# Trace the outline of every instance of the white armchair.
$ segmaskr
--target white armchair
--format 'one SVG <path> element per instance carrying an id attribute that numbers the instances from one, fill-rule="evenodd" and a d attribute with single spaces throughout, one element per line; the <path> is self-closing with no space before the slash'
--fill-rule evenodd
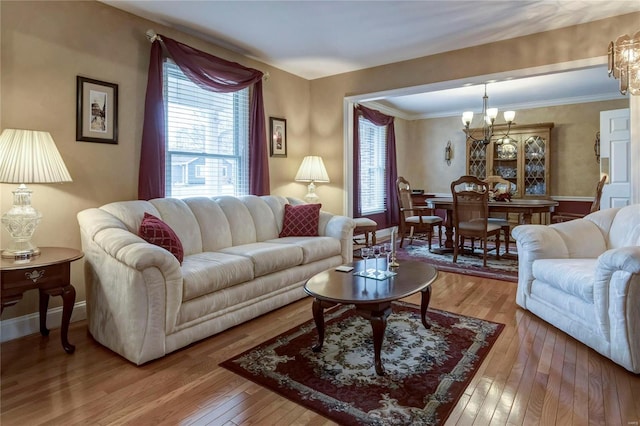
<path id="1" fill-rule="evenodd" d="M 640 204 L 620 208 L 598 211 L 580 219 L 548 226 L 540 225 L 524 225 L 514 228 L 512 235 L 516 239 L 519 259 L 519 276 L 516 303 L 634 373 L 640 373 Z"/>

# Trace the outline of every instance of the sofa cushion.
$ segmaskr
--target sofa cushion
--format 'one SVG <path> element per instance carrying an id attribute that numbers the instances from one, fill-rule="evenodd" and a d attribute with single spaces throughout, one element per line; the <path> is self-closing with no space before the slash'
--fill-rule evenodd
<path id="1" fill-rule="evenodd" d="M 281 237 L 300 236 L 318 236 L 319 216 L 321 204 L 303 204 L 295 206 L 288 204 L 285 207 L 283 223 L 283 228 L 279 236 Z"/>
<path id="2" fill-rule="evenodd" d="M 247 244 L 225 248 L 220 250 L 220 252 L 248 258 L 253 262 L 254 272 L 255 277 L 261 276 L 302 264 L 303 260 L 303 251 L 301 247 L 293 245 L 278 244 L 272 243 L 261 242 L 257 243 Z"/>
<path id="3" fill-rule="evenodd" d="M 325 259 L 337 255 L 341 255 L 341 246 L 339 240 L 331 237 L 285 237 L 266 241 L 270 243 L 289 244 L 295 245 L 301 248 L 303 253 L 303 264 L 307 264 L 315 261 Z"/>
<path id="4" fill-rule="evenodd" d="M 191 197 L 183 200 L 189 207 L 197 220 L 202 242 L 202 252 L 213 252 L 232 245 L 232 236 L 229 222 L 224 212 L 216 201 L 210 198 L 204 197 Z"/>
<path id="5" fill-rule="evenodd" d="M 186 256 L 182 265 L 183 283 L 183 301 L 191 300 L 197 297 L 230 287 L 243 282 L 252 280 L 254 278 L 253 271 L 254 266 L 252 261 L 246 257 L 233 255 L 217 252 L 205 252 Z"/>
<path id="6" fill-rule="evenodd" d="M 537 302 L 542 310 L 532 311 L 543 317 L 549 315 L 553 316 L 559 314 L 572 318 L 570 323 L 580 323 L 584 326 L 594 330 L 598 329 L 595 323 L 596 319 L 594 315 L 594 306 L 593 302 L 586 302 L 582 298 L 575 296 L 570 296 L 565 292 L 545 282 L 538 280 L 534 280 L 531 285 L 531 303 Z M 553 325 L 561 325 L 560 321 L 559 323 Z"/>
<path id="7" fill-rule="evenodd" d="M 238 198 L 244 203 L 252 218 L 255 227 L 256 235 L 256 242 L 259 242 L 275 238 L 279 235 L 278 226 L 278 221 L 271 207 L 263 198 L 253 195 L 247 195 Z"/>
<path id="8" fill-rule="evenodd" d="M 540 259 L 533 262 L 532 273 L 536 280 L 539 280 L 570 295 L 576 296 L 588 303 L 593 303 L 594 299 L 593 294 L 593 289 L 595 277 L 595 271 L 597 264 L 597 259 Z"/>
<path id="9" fill-rule="evenodd" d="M 171 227 L 180 240 L 183 247 L 184 253 L 186 255 L 202 252 L 202 237 L 197 220 L 189 206 L 183 200 L 174 198 L 160 198 L 149 201 L 160 212 L 159 218 Z"/>
<path id="10" fill-rule="evenodd" d="M 162 247 L 172 253 L 180 263 L 183 263 L 184 253 L 183 247 L 180 240 L 173 230 L 164 222 L 160 219 L 148 213 L 145 213 L 139 229 L 139 235 L 146 241 L 152 244 Z"/>

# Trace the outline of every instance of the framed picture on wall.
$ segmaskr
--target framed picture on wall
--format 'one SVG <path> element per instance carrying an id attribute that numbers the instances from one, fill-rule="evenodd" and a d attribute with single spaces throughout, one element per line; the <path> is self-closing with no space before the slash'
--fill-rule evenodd
<path id="1" fill-rule="evenodd" d="M 119 85 L 77 76 L 77 106 L 76 129 L 76 140 L 81 141 L 114 144 L 118 144 L 118 86 Z"/>
<path id="2" fill-rule="evenodd" d="M 270 117 L 270 157 L 287 157 L 286 123 L 285 119 Z"/>

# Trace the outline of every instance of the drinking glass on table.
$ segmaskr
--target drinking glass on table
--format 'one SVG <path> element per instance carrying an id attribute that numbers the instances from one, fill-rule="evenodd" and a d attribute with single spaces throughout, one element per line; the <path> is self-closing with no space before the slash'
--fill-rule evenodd
<path id="1" fill-rule="evenodd" d="M 386 255 L 387 263 L 386 268 L 386 272 L 388 273 L 390 269 L 390 258 L 392 254 L 392 247 L 391 243 L 387 243 L 389 242 L 383 244 L 383 250 Z"/>
<path id="2" fill-rule="evenodd" d="M 363 270 L 366 275 L 367 272 L 367 261 L 370 257 L 372 253 L 372 249 L 369 247 L 362 247 L 361 250 L 361 256 L 364 260 L 364 270 Z"/>
<path id="3" fill-rule="evenodd" d="M 373 256 L 374 256 L 376 260 L 375 265 L 375 275 L 379 274 L 378 273 L 378 258 L 380 257 L 381 253 L 381 247 L 380 245 L 377 245 L 373 246 Z"/>

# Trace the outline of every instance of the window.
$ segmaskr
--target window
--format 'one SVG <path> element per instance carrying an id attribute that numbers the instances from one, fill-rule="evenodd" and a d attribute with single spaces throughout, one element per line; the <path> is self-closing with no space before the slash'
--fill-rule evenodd
<path id="1" fill-rule="evenodd" d="M 386 139 L 387 126 L 378 126 L 360 115 L 359 120 L 359 132 L 360 150 L 359 154 L 360 166 L 360 190 L 359 197 L 361 212 L 362 215 L 369 215 L 386 211 L 387 201 L 386 174 L 387 174 L 386 163 L 387 154 Z"/>
<path id="2" fill-rule="evenodd" d="M 164 65 L 164 85 L 166 104 L 167 135 L 166 148 L 166 196 L 179 198 L 191 196 L 244 195 L 249 193 L 248 177 L 249 89 L 228 93 L 218 93 L 205 90 L 190 81 L 174 63 L 166 61 Z"/>

